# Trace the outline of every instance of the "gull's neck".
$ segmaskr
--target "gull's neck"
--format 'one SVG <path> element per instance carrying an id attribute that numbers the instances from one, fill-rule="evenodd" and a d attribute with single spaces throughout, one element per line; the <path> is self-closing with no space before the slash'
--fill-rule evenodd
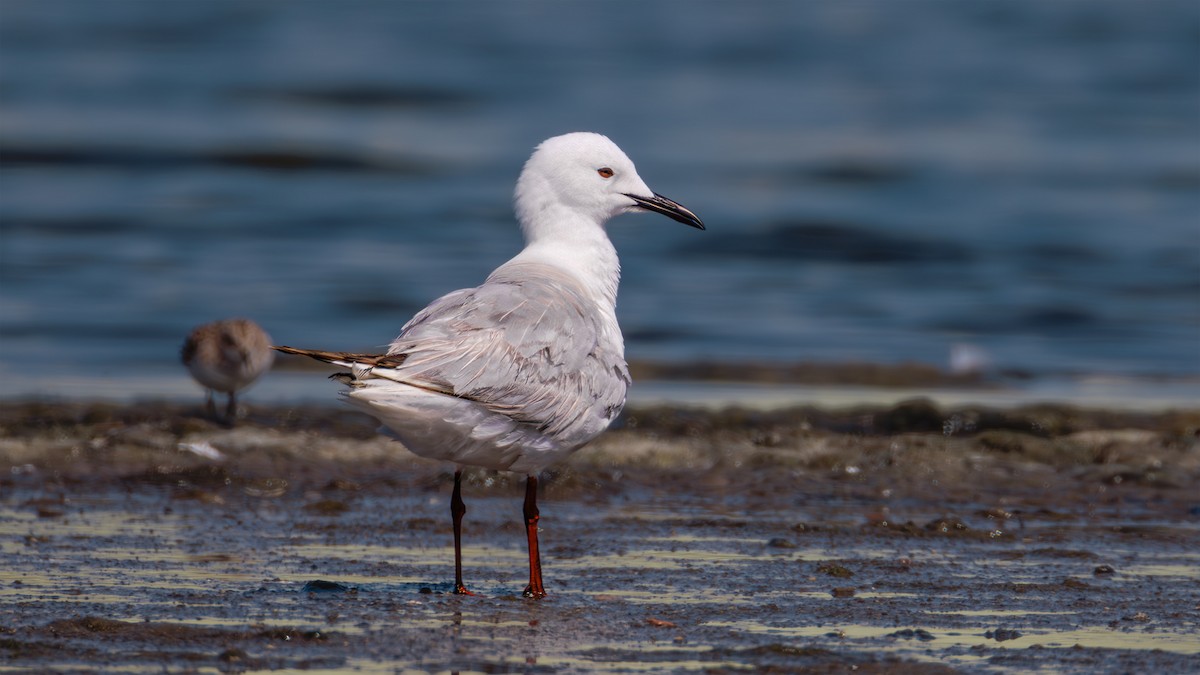
<path id="1" fill-rule="evenodd" d="M 620 266 L 616 251 L 608 237 L 602 221 L 564 207 L 548 207 L 534 214 L 523 214 L 522 227 L 526 240 L 526 248 L 509 262 L 514 263 L 530 262 L 552 265 L 574 276 L 598 304 L 614 313 L 620 276 Z"/>

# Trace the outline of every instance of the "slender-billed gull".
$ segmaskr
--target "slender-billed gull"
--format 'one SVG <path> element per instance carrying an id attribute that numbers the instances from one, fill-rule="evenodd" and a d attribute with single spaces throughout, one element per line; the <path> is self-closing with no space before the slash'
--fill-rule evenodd
<path id="1" fill-rule="evenodd" d="M 580 132 L 550 138 L 537 147 L 518 178 L 513 202 L 526 242 L 524 250 L 491 273 L 481 287 L 454 291 L 433 302 L 409 321 L 384 354 L 359 354 L 274 347 L 281 352 L 303 355 L 351 369 L 335 376 L 350 388 L 342 393 L 344 399 L 379 419 L 414 454 L 457 463 L 451 504 L 455 551 L 455 593 L 466 594 L 461 565 L 461 522 L 466 510 L 461 497 L 461 477 L 464 464 L 527 474 L 524 510 L 529 550 L 530 575 L 525 597 L 544 598 L 537 534 L 537 473 L 573 452 L 603 432 L 623 408 L 630 379 L 615 309 L 619 278 L 619 260 L 604 227 L 610 218 L 630 211 L 651 211 L 703 230 L 703 221 L 683 206 L 649 190 L 630 160 L 607 136 Z"/>
<path id="2" fill-rule="evenodd" d="M 186 339 L 181 350 L 181 359 L 195 380 L 207 389 L 206 407 L 209 415 L 215 418 L 214 391 L 226 393 L 229 397 L 224 418 L 231 424 L 235 419 L 237 410 L 236 394 L 250 385 L 271 367 L 275 356 L 271 349 L 271 339 L 259 325 L 248 319 L 236 318 L 204 324 L 193 329 Z"/>

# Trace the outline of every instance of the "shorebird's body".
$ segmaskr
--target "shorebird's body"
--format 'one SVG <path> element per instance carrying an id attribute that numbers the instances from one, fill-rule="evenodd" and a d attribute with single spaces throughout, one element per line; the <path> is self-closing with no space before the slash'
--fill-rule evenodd
<path id="1" fill-rule="evenodd" d="M 270 337 L 260 326 L 248 319 L 237 318 L 207 323 L 193 329 L 186 339 L 181 350 L 181 360 L 195 380 L 207 390 L 206 406 L 210 416 L 216 416 L 213 392 L 225 393 L 228 397 L 225 417 L 227 422 L 233 422 L 236 417 L 237 407 L 236 394 L 248 387 L 270 368 L 274 360 Z"/>
<path id="2" fill-rule="evenodd" d="M 276 347 L 283 352 L 306 355 L 351 369 L 339 378 L 348 385 L 346 400 L 376 417 L 414 454 L 466 465 L 527 473 L 526 512 L 532 575 L 525 595 L 543 597 L 536 534 L 536 474 L 601 434 L 622 410 L 630 380 L 615 311 L 620 262 L 603 226 L 609 218 L 627 211 L 650 210 L 702 229 L 700 219 L 678 204 L 653 193 L 638 176 L 631 161 L 610 140 L 597 134 L 579 133 L 551 138 L 536 149 L 518 180 L 515 203 L 527 244 L 523 251 L 494 271 L 480 287 L 452 292 L 433 302 L 407 323 L 384 355 L 355 354 Z M 461 516 L 461 469 L 456 473 L 452 509 L 455 521 L 456 592 L 463 592 L 459 548 Z"/>

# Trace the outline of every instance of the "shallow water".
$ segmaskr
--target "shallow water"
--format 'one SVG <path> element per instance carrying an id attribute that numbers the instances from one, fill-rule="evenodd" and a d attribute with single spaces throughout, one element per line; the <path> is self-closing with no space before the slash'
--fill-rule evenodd
<path id="1" fill-rule="evenodd" d="M 497 671 L 561 670 L 649 672 L 755 668 L 801 663 L 886 663 L 890 659 L 951 665 L 973 672 L 1001 672 L 1016 662 L 1064 672 L 1103 672 L 1144 658 L 1176 672 L 1200 652 L 1194 595 L 1200 560 L 1189 544 L 1198 535 L 1195 523 L 1160 523 L 1160 535 L 1134 543 L 1102 531 L 1141 521 L 1141 510 L 1096 510 L 1047 523 L 1028 516 L 1019 529 L 988 538 L 904 537 L 826 525 L 831 520 L 861 519 L 869 505 L 848 503 L 795 511 L 718 512 L 722 526 L 694 524 L 705 509 L 685 494 L 686 514 L 659 503 L 659 517 L 643 518 L 639 508 L 646 494 L 624 494 L 608 503 L 543 502 L 547 601 L 520 600 L 525 560 L 515 498 L 468 496 L 466 578 L 479 597 L 447 596 L 450 551 L 444 495 L 319 495 L 349 499 L 350 509 L 337 516 L 312 515 L 304 497 L 269 498 L 265 516 L 260 501 L 217 489 L 225 503 L 181 500 L 166 490 L 65 495 L 57 516 L 30 510 L 31 493 L 19 489 L 0 504 L 1 603 L 15 611 L 4 623 L 7 670 L 35 667 L 68 671 L 100 666 L 126 672 L 190 662 L 194 667 Z M 305 591 L 316 579 L 340 584 L 336 591 Z M 1091 571 L 1103 562 L 1118 570 L 1104 579 Z M 122 623 L 88 627 L 83 616 Z M 813 534 L 797 532 L 794 518 L 802 516 Z M 934 516 L 914 510 L 905 513 L 919 521 Z M 821 570 L 837 564 L 839 577 Z"/>
<path id="2" fill-rule="evenodd" d="M 403 672 L 662 672 L 857 667 L 859 672 L 1188 672 L 1200 655 L 1200 552 L 1195 486 L 1200 477 L 1199 413 L 1092 412 L 1051 406 L 1004 411 L 939 410 L 915 401 L 892 408 L 845 412 L 645 409 L 541 478 L 541 537 L 548 598 L 535 602 L 518 597 L 527 580 L 520 477 L 470 469 L 465 480 L 464 572 L 474 597 L 450 596 L 449 472 L 373 435 L 370 421 L 337 409 L 259 409 L 230 430 L 175 405 L 0 404 L 0 670 L 156 672 L 166 669 Z M 945 432 L 936 418 L 974 417 L 976 430 Z"/>
<path id="3" fill-rule="evenodd" d="M 552 134 L 582 128 L 605 131 L 630 151 L 650 185 L 700 212 L 711 228 L 702 234 L 650 216 L 626 216 L 611 227 L 625 265 L 620 312 L 632 359 L 945 363 L 954 344 L 974 344 L 994 368 L 1033 372 L 1200 374 L 1200 137 L 1197 5 L 1189 0 L 971 3 L 946 2 L 764 3 L 751 8 L 713 3 L 438 4 L 238 2 L 166 3 L 9 0 L 0 8 L 0 341 L 0 374 L 23 394 L 72 395 L 74 382 L 145 383 L 151 395 L 184 376 L 176 352 L 191 325 L 241 314 L 260 321 L 279 343 L 337 349 L 371 349 L 387 342 L 415 310 L 447 291 L 476 283 L 520 246 L 508 205 L 512 183 L 532 145 Z"/>

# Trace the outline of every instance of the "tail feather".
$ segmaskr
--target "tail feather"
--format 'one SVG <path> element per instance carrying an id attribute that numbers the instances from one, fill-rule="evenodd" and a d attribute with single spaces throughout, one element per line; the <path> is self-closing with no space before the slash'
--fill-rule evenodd
<path id="1" fill-rule="evenodd" d="M 360 364 L 369 366 L 396 367 L 404 362 L 406 355 L 402 354 L 392 355 L 326 351 L 295 348 L 288 346 L 272 346 L 272 349 L 283 353 L 304 356 L 320 361 L 337 365 L 348 366 L 352 364 Z"/>

